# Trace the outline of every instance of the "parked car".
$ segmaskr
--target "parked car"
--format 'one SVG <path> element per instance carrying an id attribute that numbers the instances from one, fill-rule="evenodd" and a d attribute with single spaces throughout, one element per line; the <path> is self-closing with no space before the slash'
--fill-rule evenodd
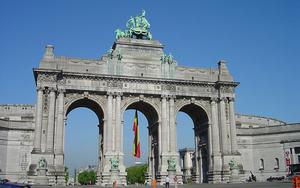
<path id="1" fill-rule="evenodd" d="M 18 183 L 10 182 L 10 181 L 6 179 L 2 179 L 1 181 L 0 179 L 0 188 L 31 188 L 31 185 Z"/>

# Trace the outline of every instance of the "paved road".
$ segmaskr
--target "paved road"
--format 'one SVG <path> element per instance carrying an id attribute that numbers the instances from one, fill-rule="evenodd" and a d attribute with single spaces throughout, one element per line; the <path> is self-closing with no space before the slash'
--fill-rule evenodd
<path id="1" fill-rule="evenodd" d="M 278 183 L 253 183 L 233 184 L 200 184 L 182 185 L 178 185 L 178 188 L 290 188 L 292 187 L 291 183 L 284 182 L 280 182 Z M 70 186 L 64 187 L 54 186 L 51 188 L 102 188 L 99 186 Z M 146 188 L 146 187 L 142 185 L 138 186 L 134 186 L 130 185 L 132 186 L 127 186 L 124 188 Z M 48 186 L 33 186 L 33 188 L 45 188 Z M 158 188 L 164 188 L 163 186 L 157 187 Z M 174 188 L 174 186 L 170 186 L 170 188 Z"/>

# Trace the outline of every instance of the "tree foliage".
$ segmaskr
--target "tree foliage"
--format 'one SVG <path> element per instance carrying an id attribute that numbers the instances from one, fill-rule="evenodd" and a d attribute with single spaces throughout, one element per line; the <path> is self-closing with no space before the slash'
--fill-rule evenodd
<path id="1" fill-rule="evenodd" d="M 68 183 L 69 178 L 69 174 L 68 167 L 65 166 L 64 170 L 65 174 L 65 182 Z"/>
<path id="2" fill-rule="evenodd" d="M 127 173 L 127 180 L 128 184 L 132 184 L 139 183 L 143 184 L 145 181 L 145 174 L 147 170 L 148 165 L 146 164 L 142 164 L 144 165 L 138 165 L 129 167 L 126 169 Z"/>
<path id="3" fill-rule="evenodd" d="M 82 171 L 84 172 L 80 172 L 78 176 L 78 182 L 82 185 L 94 185 L 96 182 L 96 172 L 94 171 Z"/>

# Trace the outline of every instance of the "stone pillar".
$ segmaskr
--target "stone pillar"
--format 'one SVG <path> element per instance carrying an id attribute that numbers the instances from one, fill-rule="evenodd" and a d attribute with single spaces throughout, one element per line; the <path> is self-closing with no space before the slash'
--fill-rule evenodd
<path id="1" fill-rule="evenodd" d="M 161 139 L 162 131 L 162 126 L 160 125 L 162 125 L 161 121 L 159 122 L 158 123 L 158 145 L 159 155 L 163 154 L 162 153 L 162 137 Z M 161 163 L 160 164 L 161 166 Z"/>
<path id="2" fill-rule="evenodd" d="M 109 152 L 111 151 L 112 147 L 112 126 L 111 128 L 112 124 L 112 116 L 113 110 L 112 106 L 113 102 L 113 98 L 112 93 L 108 92 L 107 103 L 107 121 L 106 128 L 105 126 L 107 136 L 106 137 L 106 151 Z"/>
<path id="3" fill-rule="evenodd" d="M 53 144 L 54 131 L 55 109 L 55 92 L 53 88 L 50 91 L 49 108 L 48 121 L 47 138 L 47 147 L 46 151 L 50 153 L 53 153 L 53 149 L 54 143 Z"/>
<path id="4" fill-rule="evenodd" d="M 208 151 L 209 149 L 208 153 L 209 167 L 209 171 L 211 171 L 213 167 L 212 166 L 212 154 L 213 156 L 212 151 L 213 153 L 212 148 L 212 139 L 213 141 L 212 134 L 212 125 L 210 122 L 208 125 L 208 144 L 207 142 L 208 146 Z"/>
<path id="5" fill-rule="evenodd" d="M 34 144 L 33 153 L 37 153 L 41 152 L 41 141 L 42 117 L 42 106 L 43 100 L 42 102 L 43 96 L 43 88 L 39 87 L 37 89 L 37 100 L 35 116 L 35 129 Z"/>
<path id="6" fill-rule="evenodd" d="M 234 98 L 230 98 L 229 101 L 230 121 L 230 125 L 231 141 L 231 152 L 234 154 L 238 152 L 237 144 L 236 127 L 235 115 L 234 104 Z"/>
<path id="7" fill-rule="evenodd" d="M 221 148 L 223 155 L 226 154 L 228 154 L 227 136 L 227 131 L 226 120 L 225 103 L 226 98 L 221 98 L 219 103 L 220 109 L 219 108 L 220 114 L 220 118 L 219 120 L 221 132 L 221 137 L 222 141 L 221 144 L 222 142 Z"/>
<path id="8" fill-rule="evenodd" d="M 174 100 L 174 96 L 171 96 L 170 99 L 169 104 L 170 102 L 169 117 L 170 117 L 169 121 L 170 125 L 169 133 L 170 139 L 169 137 L 170 143 L 170 151 L 174 154 L 178 153 L 177 152 L 176 147 L 177 140 L 176 139 L 176 128 L 175 117 Z"/>
<path id="9" fill-rule="evenodd" d="M 124 138 L 123 134 L 124 136 L 123 132 L 124 128 L 124 119 L 123 121 L 122 119 L 121 123 L 120 127 L 121 125 L 120 131 L 121 129 L 120 136 L 120 150 L 123 155 L 124 153 L 123 144 Z"/>
<path id="10" fill-rule="evenodd" d="M 168 127 L 167 124 L 168 123 L 167 120 L 167 102 L 166 95 L 163 95 L 162 98 L 162 116 L 161 133 L 161 137 L 162 141 L 161 139 L 162 151 L 161 149 L 162 154 L 166 153 L 168 148 L 167 147 L 168 141 L 168 137 L 165 135 L 168 135 L 167 128 Z"/>
<path id="11" fill-rule="evenodd" d="M 203 175 L 204 177 L 203 169 L 203 165 L 207 165 L 205 164 L 203 164 L 203 159 L 201 149 L 199 152 L 198 150 L 199 165 L 199 183 L 203 183 Z"/>
<path id="12" fill-rule="evenodd" d="M 166 127 L 165 131 L 166 131 L 164 135 L 166 138 L 166 142 L 167 142 L 166 146 L 166 150 L 169 154 L 171 150 L 170 145 L 171 140 L 170 139 L 171 135 L 170 134 L 170 114 L 169 110 L 170 112 L 170 107 L 168 97 L 167 95 L 166 106 Z"/>
<path id="13" fill-rule="evenodd" d="M 153 177 L 152 170 L 152 165 L 153 161 L 151 160 L 153 160 L 152 151 L 152 136 L 150 132 L 150 130 L 147 131 L 149 132 L 148 139 L 148 167 L 147 172 L 148 170 L 148 176 L 149 180 Z M 148 129 L 150 129 L 149 126 Z"/>
<path id="14" fill-rule="evenodd" d="M 212 98 L 211 103 L 211 116 L 212 134 L 212 140 L 211 138 L 212 143 L 213 167 L 212 171 L 220 171 L 221 169 L 222 162 L 221 161 L 220 141 L 219 139 L 220 135 L 219 135 L 218 116 L 218 112 L 217 108 L 216 99 L 214 98 Z"/>
<path id="15" fill-rule="evenodd" d="M 115 112 L 116 116 L 115 114 L 116 118 L 115 116 L 116 121 L 115 126 L 115 135 L 116 145 L 115 149 L 117 153 L 120 153 L 121 151 L 121 129 L 123 128 L 121 124 L 121 95 L 119 92 L 116 97 L 116 108 Z"/>
<path id="16" fill-rule="evenodd" d="M 201 161 L 199 161 L 200 157 L 199 154 L 201 153 L 201 149 L 199 147 L 199 139 L 200 139 L 196 133 L 197 132 L 195 129 L 194 133 L 195 132 L 194 140 L 195 144 L 195 156 L 194 161 L 195 159 L 195 168 L 194 166 L 195 172 L 195 180 L 194 178 L 195 183 L 200 183 L 199 180 L 200 180 L 200 176 L 199 172 L 200 166 L 199 162 Z"/>
<path id="17" fill-rule="evenodd" d="M 297 162 L 295 153 L 295 149 L 293 146 L 291 149 L 291 153 L 290 157 L 292 162 L 292 164 L 297 164 Z"/>
<path id="18" fill-rule="evenodd" d="M 64 109 L 64 90 L 61 89 L 57 92 L 59 92 L 57 100 L 58 100 L 57 105 L 57 122 L 55 126 L 56 127 L 55 134 L 55 138 L 54 155 L 54 159 L 55 169 L 54 173 L 56 177 L 56 184 L 59 185 L 65 185 L 64 174 L 64 135 L 65 121 L 64 116 L 65 118 Z"/>
<path id="19" fill-rule="evenodd" d="M 111 134 L 112 141 L 111 139 L 112 143 L 112 151 L 116 152 L 116 146 L 118 143 L 116 141 L 116 127 L 117 129 L 116 124 L 116 98 L 117 97 L 113 96 L 112 101 L 112 125 L 110 126 L 112 130 L 112 136 Z"/>
<path id="20" fill-rule="evenodd" d="M 105 154 L 107 150 L 107 120 L 105 116 L 102 120 L 103 122 L 102 126 L 103 132 L 102 130 L 103 134 L 102 136 L 103 138 L 103 154 Z"/>
<path id="21" fill-rule="evenodd" d="M 63 152 L 64 144 L 64 109 L 64 90 L 59 90 L 58 99 L 58 107 L 57 128 L 55 142 L 56 140 L 56 149 L 55 153 L 63 155 L 64 151 Z"/>

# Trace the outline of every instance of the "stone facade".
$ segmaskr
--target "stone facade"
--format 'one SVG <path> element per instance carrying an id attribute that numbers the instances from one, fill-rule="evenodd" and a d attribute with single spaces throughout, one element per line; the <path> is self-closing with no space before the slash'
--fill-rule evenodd
<path id="1" fill-rule="evenodd" d="M 115 181 L 120 185 L 126 185 L 126 173 L 124 164 L 123 141 L 123 114 L 128 109 L 137 109 L 147 117 L 149 130 L 148 162 L 147 181 L 156 178 L 162 185 L 166 176 L 178 176 L 180 183 L 182 179 L 182 172 L 179 164 L 180 159 L 176 144 L 176 114 L 180 111 L 187 113 L 193 119 L 195 134 L 195 144 L 193 180 L 196 183 L 208 182 L 213 183 L 226 183 L 232 180 L 232 174 L 229 162 L 234 159 L 242 167 L 238 176 L 242 178 L 246 169 L 255 169 L 254 163 L 256 155 L 246 155 L 247 152 L 254 152 L 258 151 L 254 143 L 262 143 L 255 127 L 251 126 L 244 128 L 247 123 L 245 116 L 235 116 L 235 87 L 239 84 L 233 80 L 224 61 L 220 61 L 217 68 L 204 69 L 200 68 L 191 68 L 178 66 L 175 60 L 166 62 L 162 58 L 164 54 L 162 44 L 158 41 L 127 38 L 119 38 L 113 45 L 111 50 L 99 59 L 84 59 L 64 57 L 58 57 L 54 55 L 54 46 L 48 45 L 38 68 L 34 69 L 37 93 L 36 107 L 7 105 L 1 106 L 0 114 L 1 156 L 1 176 L 17 181 L 25 181 L 36 184 L 64 184 L 64 131 L 65 120 L 69 112 L 78 107 L 87 107 L 97 114 L 99 121 L 99 144 L 98 185 L 110 185 Z M 291 145 L 288 138 L 285 143 L 287 148 Z M 263 132 L 267 132 L 268 128 L 258 127 Z M 252 163 L 247 159 L 251 156 Z M 24 175 L 20 179 L 21 171 Z M 284 124 L 279 126 L 290 127 Z"/>

